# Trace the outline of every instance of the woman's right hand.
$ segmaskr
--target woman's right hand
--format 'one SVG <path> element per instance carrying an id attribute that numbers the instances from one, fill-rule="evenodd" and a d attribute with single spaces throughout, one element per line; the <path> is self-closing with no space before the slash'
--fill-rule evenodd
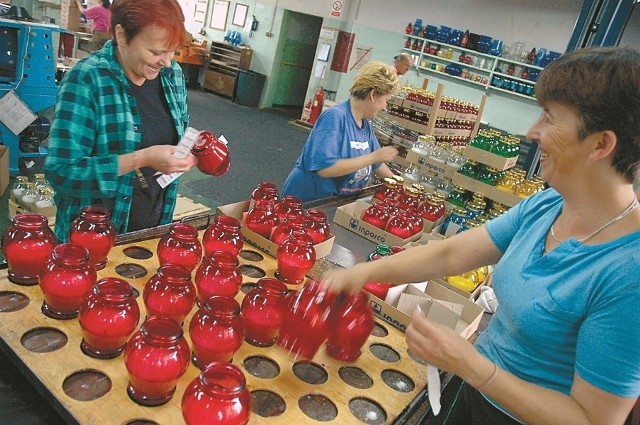
<path id="1" fill-rule="evenodd" d="M 356 293 L 361 290 L 367 280 L 367 275 L 363 270 L 362 263 L 353 267 L 342 269 L 335 269 L 325 272 L 320 280 L 323 287 L 330 292 L 339 293 L 343 292 Z"/>
<path id="2" fill-rule="evenodd" d="M 395 160 L 398 155 L 398 151 L 396 147 L 392 146 L 385 146 L 373 152 L 376 159 L 375 163 L 391 162 Z"/>
<path id="3" fill-rule="evenodd" d="M 176 172 L 184 172 L 189 171 L 190 168 L 197 163 L 196 157 L 190 153 L 186 158 L 179 158 L 173 155 L 177 147 L 172 145 L 155 145 L 146 148 L 139 151 L 143 160 L 141 161 L 142 165 L 150 167 L 165 174 L 170 174 Z"/>

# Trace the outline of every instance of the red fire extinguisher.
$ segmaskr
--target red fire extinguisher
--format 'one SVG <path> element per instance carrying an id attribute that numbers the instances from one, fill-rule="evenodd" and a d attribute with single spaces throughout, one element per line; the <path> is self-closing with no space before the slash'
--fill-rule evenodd
<path id="1" fill-rule="evenodd" d="M 308 122 L 309 120 L 311 115 L 312 103 L 311 101 L 308 101 L 305 105 L 303 110 L 301 120 L 305 122 Z"/>
<path id="2" fill-rule="evenodd" d="M 324 99 L 324 91 L 322 86 L 319 85 L 314 97 L 309 120 L 309 123 L 314 124 L 322 111 Z"/>

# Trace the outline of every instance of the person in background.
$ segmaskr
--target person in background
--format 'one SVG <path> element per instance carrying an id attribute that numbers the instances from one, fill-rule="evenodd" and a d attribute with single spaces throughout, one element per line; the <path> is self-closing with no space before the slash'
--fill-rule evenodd
<path id="1" fill-rule="evenodd" d="M 111 13 L 110 9 L 111 5 L 111 0 L 101 0 L 102 4 L 84 9 L 83 10 L 82 2 L 76 0 L 76 3 L 79 9 L 85 16 L 89 20 L 93 20 L 92 37 L 92 50 L 100 50 L 108 39 Z"/>
<path id="2" fill-rule="evenodd" d="M 326 110 L 320 115 L 312 130 L 294 167 L 287 178 L 283 187 L 282 194 L 295 196 L 306 202 L 336 195 L 350 195 L 360 192 L 370 180 L 372 172 L 380 178 L 389 177 L 393 174 L 385 162 L 394 160 L 398 153 L 397 148 L 389 146 L 381 148 L 369 120 L 385 109 L 390 98 L 399 88 L 397 75 L 389 66 L 381 62 L 372 62 L 365 65 L 358 73 L 350 90 L 350 99 Z"/>
<path id="3" fill-rule="evenodd" d="M 185 43 L 184 17 L 177 0 L 117 0 L 111 7 L 112 13 L 110 30 L 114 38 L 106 42 L 103 49 L 82 59 L 67 72 L 61 83 L 55 107 L 49 144 L 49 152 L 45 162 L 45 173 L 54 190 L 57 209 L 55 233 L 61 242 L 67 241 L 70 224 L 84 206 L 102 206 L 111 212 L 111 219 L 118 233 L 137 230 L 171 222 L 177 194 L 177 180 L 162 189 L 156 178 L 157 172 L 167 174 L 186 171 L 197 162 L 193 154 L 181 159 L 173 155 L 177 144 L 188 125 L 187 94 L 181 67 L 172 60 L 176 48 Z"/>
<path id="4" fill-rule="evenodd" d="M 640 393 L 640 293 L 638 276 L 640 272 L 640 210 L 633 186 L 640 158 L 640 52 L 627 48 L 588 48 L 567 53 L 542 70 L 536 85 L 536 97 L 544 112 L 528 131 L 527 138 L 539 144 L 541 176 L 551 187 L 528 198 L 491 221 L 437 243 L 415 247 L 386 258 L 327 273 L 323 280 L 328 291 L 358 290 L 368 281 L 393 282 L 418 282 L 462 273 L 487 264 L 496 264 L 492 284 L 500 305 L 486 328 L 473 345 L 452 330 L 430 321 L 416 309 L 406 332 L 408 350 L 430 364 L 459 376 L 463 381 L 452 404 L 441 413 L 447 424 L 623 424 Z"/>
<path id="5" fill-rule="evenodd" d="M 401 53 L 394 58 L 393 70 L 394 68 L 399 76 L 404 76 L 413 65 L 413 60 L 411 56 L 407 53 Z"/>

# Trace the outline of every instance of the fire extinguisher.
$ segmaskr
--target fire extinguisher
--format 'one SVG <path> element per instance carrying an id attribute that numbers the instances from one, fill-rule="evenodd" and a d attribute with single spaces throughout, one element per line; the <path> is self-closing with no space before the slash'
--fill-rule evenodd
<path id="1" fill-rule="evenodd" d="M 301 120 L 305 122 L 308 122 L 310 118 L 312 106 L 312 102 L 310 101 L 308 101 L 305 105 L 303 110 Z"/>
<path id="2" fill-rule="evenodd" d="M 309 123 L 314 124 L 322 111 L 324 99 L 324 91 L 322 86 L 319 85 L 314 97 L 309 120 Z"/>

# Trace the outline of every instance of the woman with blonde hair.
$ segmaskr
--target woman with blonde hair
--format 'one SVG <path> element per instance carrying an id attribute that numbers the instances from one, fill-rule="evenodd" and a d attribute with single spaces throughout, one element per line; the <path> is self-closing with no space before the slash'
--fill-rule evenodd
<path id="1" fill-rule="evenodd" d="M 350 90 L 350 99 L 323 112 L 313 128 L 293 169 L 290 173 L 283 187 L 283 195 L 293 195 L 306 202 L 336 195 L 349 195 L 360 192 L 368 182 L 372 173 L 380 178 L 389 177 L 393 174 L 385 162 L 394 160 L 398 153 L 397 149 L 390 146 L 381 148 L 369 120 L 387 107 L 387 103 L 399 87 L 398 75 L 391 67 L 381 62 L 372 62 L 367 64 L 359 71 Z"/>

